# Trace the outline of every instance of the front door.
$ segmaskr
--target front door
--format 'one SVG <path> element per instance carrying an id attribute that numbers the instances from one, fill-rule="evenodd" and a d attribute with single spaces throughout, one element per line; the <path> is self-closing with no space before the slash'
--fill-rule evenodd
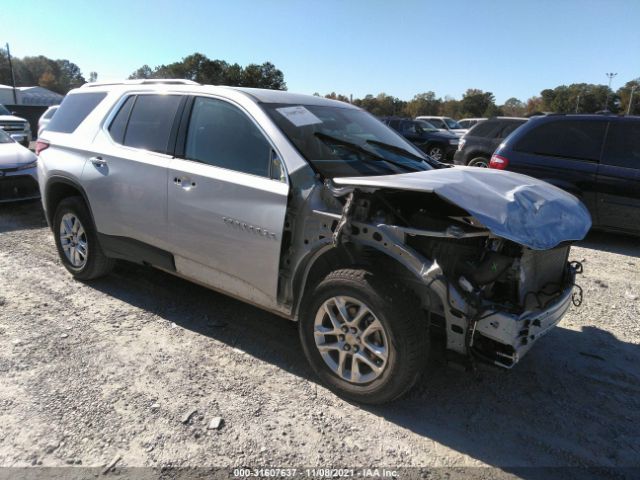
<path id="1" fill-rule="evenodd" d="M 270 309 L 276 307 L 281 242 L 289 189 L 276 158 L 272 146 L 256 123 L 239 107 L 224 100 L 207 97 L 195 97 L 189 116 L 188 128 L 184 140 L 184 158 L 175 158 L 170 162 L 168 184 L 168 219 L 169 237 L 175 257 L 177 271 L 187 277 Z"/>

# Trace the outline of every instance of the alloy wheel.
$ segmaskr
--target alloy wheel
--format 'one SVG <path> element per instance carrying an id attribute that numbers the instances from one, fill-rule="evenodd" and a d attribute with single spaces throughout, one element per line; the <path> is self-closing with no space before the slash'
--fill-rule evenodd
<path id="1" fill-rule="evenodd" d="M 88 253 L 88 249 L 87 236 L 83 226 L 78 217 L 72 213 L 66 213 L 62 218 L 60 224 L 60 229 L 59 233 L 61 246 L 67 260 L 74 268 L 80 269 L 86 264 Z"/>
<path id="2" fill-rule="evenodd" d="M 344 296 L 338 296 L 327 299 L 321 306 L 316 315 L 314 323 L 314 337 L 317 349 L 327 366 L 338 376 L 342 379 L 355 384 L 361 384 L 370 382 L 378 378 L 384 371 L 388 363 L 389 349 L 389 343 L 387 334 L 383 325 L 367 305 L 353 298 Z"/>

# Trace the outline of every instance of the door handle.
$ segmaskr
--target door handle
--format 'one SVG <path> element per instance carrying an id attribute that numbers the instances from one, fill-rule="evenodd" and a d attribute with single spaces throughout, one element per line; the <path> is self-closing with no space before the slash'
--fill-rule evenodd
<path id="1" fill-rule="evenodd" d="M 90 158 L 91 163 L 97 167 L 103 167 L 107 165 L 107 162 L 103 158 L 99 156 L 95 156 Z"/>

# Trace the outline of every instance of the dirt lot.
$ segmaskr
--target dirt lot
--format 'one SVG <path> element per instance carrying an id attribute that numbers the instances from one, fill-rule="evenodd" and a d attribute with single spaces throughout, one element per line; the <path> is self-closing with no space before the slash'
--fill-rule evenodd
<path id="1" fill-rule="evenodd" d="M 494 466 L 509 471 L 526 466 L 640 466 L 640 246 L 637 239 L 599 234 L 572 250 L 572 258 L 584 262 L 585 274 L 578 280 L 584 289 L 584 306 L 576 308 L 511 371 L 460 372 L 447 368 L 435 353 L 422 382 L 407 398 L 385 407 L 369 408 L 347 403 L 316 383 L 298 343 L 295 324 L 153 269 L 122 263 L 110 277 L 86 285 L 73 280 L 58 262 L 52 239 L 37 202 L 0 206 L 0 466 L 103 466 L 119 456 L 118 466 L 392 466 L 455 467 Z M 215 416 L 224 419 L 220 429 L 208 429 Z"/>

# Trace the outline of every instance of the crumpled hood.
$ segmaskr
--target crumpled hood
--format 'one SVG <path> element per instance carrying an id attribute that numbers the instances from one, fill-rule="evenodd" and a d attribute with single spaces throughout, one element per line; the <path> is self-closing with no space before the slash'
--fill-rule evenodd
<path id="1" fill-rule="evenodd" d="M 473 167 L 455 167 L 387 176 L 333 178 L 335 185 L 377 189 L 381 188 L 433 193 L 465 210 L 494 234 L 534 249 L 541 250 L 552 248 L 563 242 L 583 239 L 591 227 L 591 217 L 585 206 L 574 196 L 546 182 L 516 173 Z"/>

